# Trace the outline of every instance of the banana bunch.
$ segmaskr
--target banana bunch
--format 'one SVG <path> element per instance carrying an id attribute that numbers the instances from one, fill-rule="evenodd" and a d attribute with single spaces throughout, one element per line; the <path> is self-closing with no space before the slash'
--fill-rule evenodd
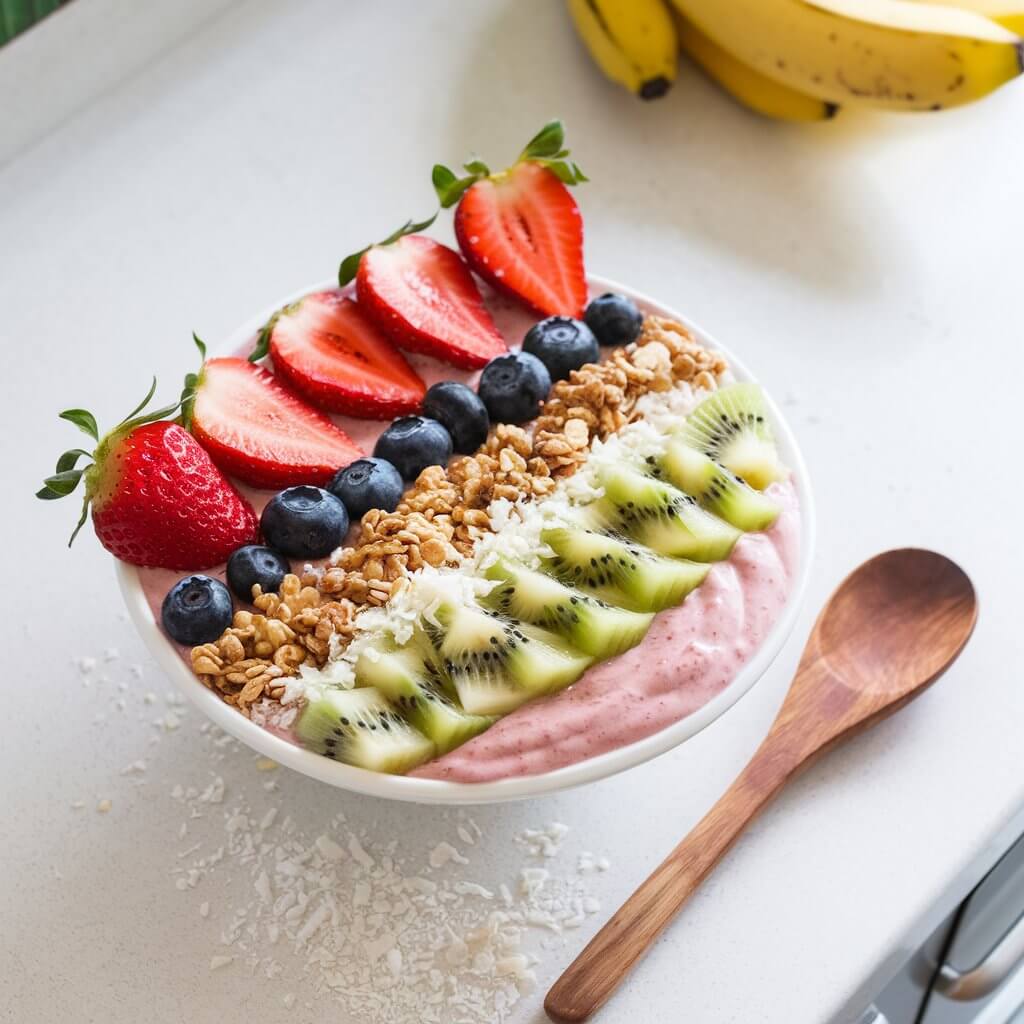
<path id="1" fill-rule="evenodd" d="M 831 118 L 842 105 L 902 111 L 935 110 L 961 105 L 982 98 L 1024 71 L 1024 0 L 644 0 L 566 0 L 576 31 L 606 76 L 646 100 L 663 95 L 674 80 L 679 49 L 741 104 L 763 115 L 789 121 L 816 121 Z"/>

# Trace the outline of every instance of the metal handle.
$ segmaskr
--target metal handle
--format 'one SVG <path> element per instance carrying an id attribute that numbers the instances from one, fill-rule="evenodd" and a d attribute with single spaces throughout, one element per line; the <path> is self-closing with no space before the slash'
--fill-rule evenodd
<path id="1" fill-rule="evenodd" d="M 871 1005 L 858 1020 L 856 1024 L 889 1024 L 888 1019 L 876 1006 Z"/>
<path id="2" fill-rule="evenodd" d="M 965 1002 L 980 999 L 990 994 L 1002 984 L 1014 969 L 1024 958 L 1024 917 L 1023 915 L 990 953 L 978 964 L 968 971 L 961 973 L 947 963 L 942 966 L 935 981 L 935 989 L 948 999 Z"/>

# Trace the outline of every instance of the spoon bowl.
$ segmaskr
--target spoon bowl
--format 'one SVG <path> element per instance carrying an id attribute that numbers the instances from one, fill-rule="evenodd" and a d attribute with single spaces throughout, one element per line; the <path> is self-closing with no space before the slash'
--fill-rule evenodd
<path id="1" fill-rule="evenodd" d="M 919 549 L 901 549 L 883 553 L 861 565 L 840 584 L 817 619 L 786 698 L 768 734 L 744 770 L 719 801 L 608 922 L 552 987 L 543 1005 L 555 1022 L 583 1022 L 609 998 L 618 985 L 752 821 L 787 783 L 825 751 L 901 708 L 931 684 L 953 663 L 969 639 L 977 618 L 977 600 L 970 579 L 954 562 L 937 553 Z"/>
<path id="2" fill-rule="evenodd" d="M 900 549 L 884 553 L 864 563 L 840 584 L 819 618 L 804 656 L 822 657 L 832 676 L 854 690 L 889 694 L 907 689 L 915 690 L 937 678 L 968 641 L 976 616 L 976 598 L 970 579 L 958 565 L 940 554 L 920 549 Z M 861 620 L 866 613 L 874 619 L 875 629 Z"/>

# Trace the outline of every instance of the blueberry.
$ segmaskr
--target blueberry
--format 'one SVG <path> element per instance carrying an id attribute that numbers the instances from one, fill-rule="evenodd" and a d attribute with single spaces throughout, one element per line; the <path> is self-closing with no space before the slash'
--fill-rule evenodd
<path id="1" fill-rule="evenodd" d="M 600 355 L 598 342 L 590 328 L 583 321 L 561 316 L 551 316 L 537 323 L 527 332 L 522 345 L 523 351 L 533 354 L 544 363 L 553 381 L 568 378 L 571 371 L 578 369 L 585 364 L 598 362 Z"/>
<path id="2" fill-rule="evenodd" d="M 539 414 L 540 403 L 546 398 L 551 388 L 551 377 L 543 362 L 534 355 L 524 352 L 513 352 L 490 361 L 483 370 L 478 387 L 478 392 L 493 422 L 520 423 L 533 419 Z"/>
<path id="3" fill-rule="evenodd" d="M 454 451 L 469 454 L 475 452 L 486 440 L 490 423 L 487 410 L 480 398 L 473 390 L 464 384 L 452 380 L 433 384 L 428 390 L 422 404 L 424 414 L 437 420 L 446 428 L 451 436 Z"/>
<path id="4" fill-rule="evenodd" d="M 161 610 L 161 618 L 164 629 L 173 640 L 182 645 L 193 646 L 215 641 L 232 625 L 233 607 L 231 594 L 223 582 L 204 575 L 192 575 L 178 581 L 165 596 Z"/>
<path id="5" fill-rule="evenodd" d="M 226 573 L 228 585 L 237 597 L 246 602 L 252 602 L 252 588 L 254 584 L 259 584 L 263 593 L 277 592 L 285 575 L 292 570 L 286 558 L 271 548 L 259 545 L 246 545 L 234 551 L 228 560 Z"/>
<path id="6" fill-rule="evenodd" d="M 403 496 L 403 481 L 401 475 L 392 463 L 383 458 L 360 458 L 337 472 L 328 486 L 329 491 L 344 502 L 351 520 L 359 520 L 368 510 L 377 509 L 387 512 L 393 512 Z"/>
<path id="7" fill-rule="evenodd" d="M 349 518 L 344 503 L 330 492 L 314 486 L 301 485 L 286 489 L 274 496 L 264 509 L 260 521 L 263 536 L 274 549 L 291 558 L 319 558 L 327 555 L 342 543 L 349 527 Z"/>
<path id="8" fill-rule="evenodd" d="M 452 439 L 445 427 L 437 420 L 421 416 L 406 416 L 395 420 L 379 437 L 374 449 L 374 456 L 384 459 L 392 463 L 405 480 L 415 480 L 424 468 L 434 465 L 446 465 L 452 454 Z"/>
<path id="9" fill-rule="evenodd" d="M 625 296 L 613 293 L 606 293 L 590 301 L 583 318 L 602 346 L 623 346 L 634 342 L 639 336 L 644 318 L 635 303 Z"/>

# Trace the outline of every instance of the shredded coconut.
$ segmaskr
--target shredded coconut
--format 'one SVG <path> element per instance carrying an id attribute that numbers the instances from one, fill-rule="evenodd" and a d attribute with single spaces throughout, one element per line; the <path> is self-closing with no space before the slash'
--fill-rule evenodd
<path id="1" fill-rule="evenodd" d="M 168 795 L 183 817 L 178 837 L 183 841 L 195 819 L 206 818 L 199 840 L 178 850 L 170 868 L 171 885 L 186 898 L 195 898 L 198 915 L 218 931 L 214 948 L 197 941 L 196 956 L 213 972 L 243 969 L 252 976 L 288 981 L 279 998 L 288 1007 L 314 999 L 337 1002 L 342 1017 L 390 1024 L 502 1024 L 521 1000 L 536 989 L 539 956 L 564 942 L 602 906 L 594 887 L 600 859 L 591 852 L 567 851 L 569 828 L 558 821 L 523 829 L 503 841 L 521 851 L 524 860 L 504 881 L 485 876 L 489 853 L 502 836 L 486 837 L 472 818 L 460 813 L 454 823 L 441 811 L 434 843 L 400 848 L 396 838 L 352 829 L 340 813 L 330 811 L 317 831 L 306 836 L 282 806 L 253 780 L 247 796 L 230 791 L 224 777 L 213 770 L 204 783 L 172 785 Z M 229 757 L 245 758 L 244 747 L 206 722 L 199 727 L 213 765 Z"/>

